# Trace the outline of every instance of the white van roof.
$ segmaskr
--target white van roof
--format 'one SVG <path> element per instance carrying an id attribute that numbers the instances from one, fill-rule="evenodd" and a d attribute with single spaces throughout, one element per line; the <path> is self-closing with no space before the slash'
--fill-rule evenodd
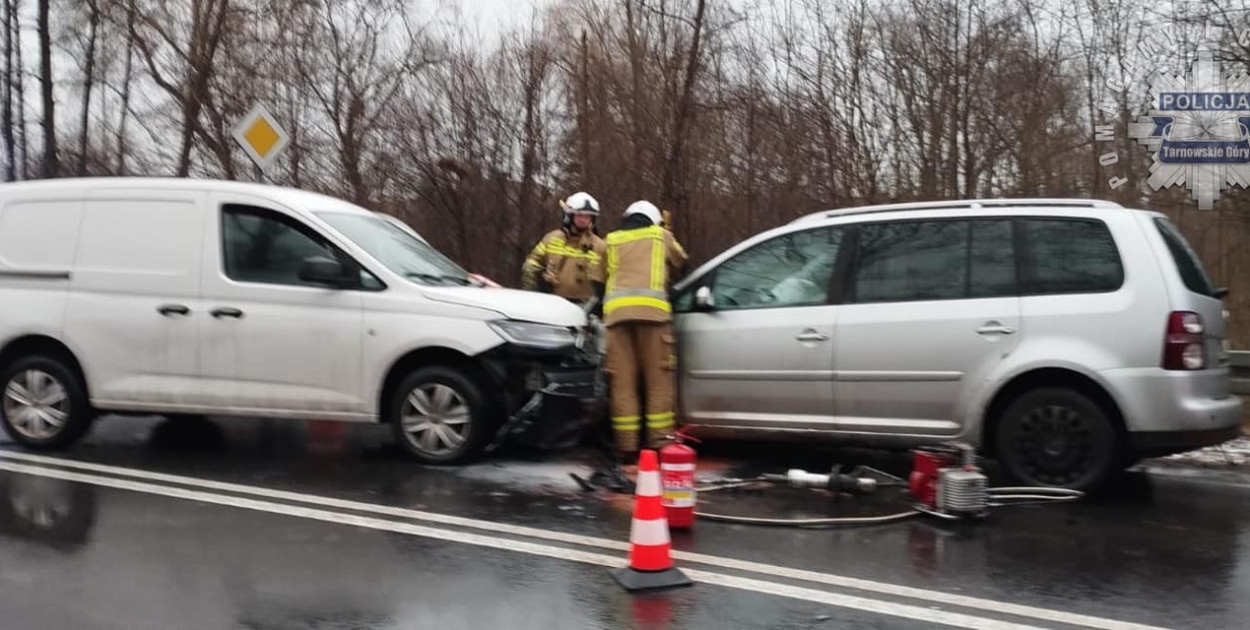
<path id="1" fill-rule="evenodd" d="M 295 209 L 312 210 L 331 210 L 373 214 L 368 210 L 342 199 L 305 190 L 274 185 L 226 180 L 167 177 L 85 177 L 30 180 L 0 184 L 0 198 L 13 194 L 55 192 L 73 194 L 74 189 L 140 188 L 151 190 L 233 192 L 258 196 Z"/>

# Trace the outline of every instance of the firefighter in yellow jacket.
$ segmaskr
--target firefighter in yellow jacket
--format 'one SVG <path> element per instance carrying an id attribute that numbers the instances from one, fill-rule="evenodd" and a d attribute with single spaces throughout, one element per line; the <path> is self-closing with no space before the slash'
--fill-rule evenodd
<path id="1" fill-rule="evenodd" d="M 599 204 L 592 196 L 584 192 L 579 192 L 560 202 L 564 213 L 562 227 L 545 235 L 529 254 L 523 266 L 522 288 L 552 293 L 578 303 L 584 303 L 595 295 L 594 284 L 605 282 L 602 276 L 606 242 L 594 232 L 594 225 L 599 215 Z"/>
<path id="2" fill-rule="evenodd" d="M 668 297 L 669 280 L 685 266 L 687 255 L 670 231 L 662 227 L 663 219 L 658 208 L 647 201 L 638 201 L 627 208 L 621 227 L 606 236 L 607 248 L 604 274 L 607 282 L 602 306 L 604 323 L 608 330 L 606 368 L 610 379 L 611 419 L 617 451 L 628 456 L 640 448 L 640 431 L 645 418 L 646 448 L 659 448 L 675 427 L 674 397 L 676 381 L 672 310 Z M 638 378 L 640 374 L 644 382 L 646 404 L 644 413 L 638 399 Z"/>

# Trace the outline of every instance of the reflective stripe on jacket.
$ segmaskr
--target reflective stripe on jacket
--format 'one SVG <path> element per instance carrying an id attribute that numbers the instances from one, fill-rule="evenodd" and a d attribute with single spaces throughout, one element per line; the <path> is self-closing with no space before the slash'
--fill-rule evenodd
<path id="1" fill-rule="evenodd" d="M 606 249 L 605 241 L 589 231 L 579 235 L 570 235 L 560 228 L 550 232 L 533 248 L 525 263 L 525 274 L 527 278 L 541 274 L 551 286 L 553 293 L 565 298 L 582 301 L 589 299 L 595 294 L 591 282 L 603 282 L 603 260 Z M 523 286 L 529 289 L 535 288 L 532 281 L 527 280 Z"/>
<path id="2" fill-rule="evenodd" d="M 683 265 L 687 256 L 671 233 L 659 226 L 652 226 L 615 231 L 607 235 L 606 286 L 603 310 L 605 324 L 609 326 L 623 321 L 644 321 L 671 322 L 671 308 L 667 294 L 670 271 Z"/>

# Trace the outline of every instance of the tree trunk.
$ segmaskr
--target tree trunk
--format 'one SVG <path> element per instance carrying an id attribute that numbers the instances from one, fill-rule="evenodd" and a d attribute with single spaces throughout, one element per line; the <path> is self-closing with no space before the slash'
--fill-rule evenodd
<path id="1" fill-rule="evenodd" d="M 515 230 L 511 221 L 506 219 L 501 222 L 506 243 L 512 248 L 507 260 L 512 269 L 519 269 L 528 244 L 522 241 L 527 216 L 535 198 L 535 177 L 539 169 L 539 147 L 543 123 L 541 113 L 543 87 L 547 74 L 546 51 L 541 49 L 542 44 L 530 43 L 526 56 L 525 81 L 522 86 L 523 108 L 522 166 L 517 220 Z"/>
<path id="2" fill-rule="evenodd" d="M 684 215 L 685 194 L 683 178 L 681 174 L 684 143 L 686 132 L 692 117 L 694 84 L 696 80 L 698 67 L 706 0 L 698 0 L 694 25 L 694 31 L 685 70 L 680 98 L 674 116 L 673 130 L 669 153 L 666 162 L 661 199 L 667 206 L 675 208 L 680 214 Z"/>
<path id="3" fill-rule="evenodd" d="M 133 72 L 133 61 L 135 42 L 135 26 L 136 10 L 132 1 L 127 8 L 127 38 L 121 99 L 121 111 L 117 134 L 116 175 L 126 175 L 127 140 L 126 130 L 129 117 L 130 101 Z"/>
<path id="4" fill-rule="evenodd" d="M 362 157 L 365 149 L 360 145 L 363 141 L 362 135 L 358 132 L 362 121 L 365 115 L 365 104 L 362 97 L 357 94 L 351 94 L 349 98 L 344 127 L 339 139 L 341 147 L 340 157 L 345 176 L 351 189 L 352 201 L 358 205 L 368 205 L 368 193 L 366 189 L 362 167 Z"/>
<path id="5" fill-rule="evenodd" d="M 591 161 L 590 150 L 589 110 L 589 82 L 587 36 L 584 28 L 581 33 L 580 49 L 581 65 L 579 111 L 579 136 L 581 153 L 580 160 L 580 173 L 582 184 L 584 187 L 589 179 L 589 166 Z"/>
<path id="6" fill-rule="evenodd" d="M 225 18 L 228 12 L 229 0 L 204 0 L 195 3 L 191 42 L 189 46 L 190 79 L 183 87 L 183 126 L 178 165 L 178 177 L 188 177 L 192 147 L 203 103 L 202 95 L 209 89 L 209 82 L 213 72 L 213 66 L 223 33 Z"/>
<path id="7" fill-rule="evenodd" d="M 13 56 L 13 45 L 14 3 L 9 0 L 3 0 L 4 15 L 3 19 L 4 27 L 5 65 L 3 91 L 3 97 L 2 130 L 6 161 L 4 178 L 7 183 L 16 180 L 16 162 L 17 158 L 13 125 L 13 78 L 14 73 Z"/>
<path id="8" fill-rule="evenodd" d="M 632 87 L 631 94 L 631 114 L 632 136 L 631 140 L 633 160 L 632 169 L 635 189 L 641 189 L 643 182 L 644 165 L 643 160 L 643 107 L 642 103 L 643 61 L 637 36 L 638 22 L 633 6 L 634 0 L 626 0 L 627 37 L 630 59 Z"/>
<path id="9" fill-rule="evenodd" d="M 26 124 L 24 65 L 22 52 L 23 48 L 21 41 L 21 29 L 19 16 L 21 12 L 21 0 L 13 0 L 11 7 L 11 12 L 13 16 L 13 29 L 15 60 L 15 73 L 17 94 L 15 100 L 17 107 L 17 129 L 20 135 L 19 142 L 20 157 L 18 162 L 22 179 L 29 179 L 30 175 L 29 158 L 29 143 Z"/>
<path id="10" fill-rule="evenodd" d="M 87 174 L 87 156 L 89 133 L 91 98 L 95 80 L 94 74 L 96 57 L 96 48 L 100 17 L 98 0 L 89 0 L 90 16 L 88 47 L 86 52 L 84 86 L 80 124 L 81 132 L 78 151 L 79 155 L 77 173 L 80 177 Z"/>
<path id="11" fill-rule="evenodd" d="M 44 149 L 42 175 L 46 178 L 56 177 L 59 173 L 58 152 L 56 139 L 55 112 L 51 52 L 51 36 L 49 24 L 49 0 L 38 0 L 38 35 L 41 59 L 40 68 L 43 115 L 42 121 Z"/>

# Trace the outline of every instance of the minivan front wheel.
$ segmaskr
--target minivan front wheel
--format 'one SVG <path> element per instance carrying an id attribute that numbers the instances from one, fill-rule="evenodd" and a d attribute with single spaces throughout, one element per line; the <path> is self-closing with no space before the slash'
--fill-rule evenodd
<path id="1" fill-rule="evenodd" d="M 465 463 L 478 455 L 484 447 L 490 435 L 489 406 L 479 386 L 460 371 L 442 366 L 433 366 L 419 369 L 402 380 L 396 389 L 389 404 L 389 418 L 396 441 L 410 454 L 424 463 L 446 465 Z"/>
<path id="2" fill-rule="evenodd" d="M 1112 421 L 1096 403 L 1077 391 L 1059 388 L 1042 388 L 1025 393 L 1010 404 L 1000 418 L 996 433 L 996 455 L 1003 470 L 1013 482 L 1021 485 L 1058 487 L 1087 490 L 1097 486 L 1113 473 L 1120 458 L 1120 445 Z"/>
<path id="3" fill-rule="evenodd" d="M 62 448 L 75 442 L 87 432 L 94 417 L 88 402 L 84 384 L 76 372 L 55 358 L 44 356 L 29 356 L 15 361 L 0 372 L 0 420 L 9 436 L 18 443 L 29 448 L 44 449 Z"/>

